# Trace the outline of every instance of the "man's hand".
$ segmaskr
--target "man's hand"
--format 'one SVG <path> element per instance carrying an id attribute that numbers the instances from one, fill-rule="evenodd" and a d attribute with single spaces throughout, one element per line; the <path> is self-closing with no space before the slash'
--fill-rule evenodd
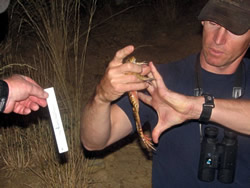
<path id="1" fill-rule="evenodd" d="M 143 75 L 145 75 L 149 73 L 150 69 L 148 66 L 142 66 L 130 63 L 123 63 L 124 59 L 125 58 L 134 51 L 134 47 L 132 46 L 128 46 L 118 51 L 117 52 L 113 59 L 109 64 L 109 65 L 106 70 L 105 74 L 97 88 L 97 92 L 96 94 L 101 101 L 104 102 L 111 102 L 117 99 L 125 93 L 125 92 L 135 90 L 141 90 L 147 88 L 149 84 L 140 80 L 134 75 L 130 74 L 126 74 L 126 73 L 131 72 L 139 73 Z"/>
<path id="2" fill-rule="evenodd" d="M 172 91 L 167 88 L 161 76 L 155 67 L 152 62 L 149 65 L 151 69 L 152 74 L 155 79 L 152 83 L 147 89 L 150 95 L 150 96 L 139 92 L 139 97 L 142 101 L 151 106 L 157 111 L 158 117 L 158 122 L 152 133 L 153 142 L 157 143 L 161 133 L 173 126 L 181 123 L 193 117 L 193 105 L 194 97 L 190 97 L 179 94 Z"/>
<path id="3" fill-rule="evenodd" d="M 9 89 L 9 93 L 8 98 L 4 112 L 5 113 L 9 113 L 14 112 L 18 114 L 25 115 L 29 114 L 32 111 L 36 111 L 38 110 L 40 106 L 45 107 L 47 104 L 46 99 L 48 95 L 35 81 L 28 77 L 20 75 L 14 75 L 4 80 L 8 85 Z"/>
<path id="4" fill-rule="evenodd" d="M 126 74 L 129 73 L 138 73 L 143 75 L 147 75 L 150 71 L 149 65 L 144 66 L 138 65 L 131 63 L 124 63 L 124 59 L 134 51 L 134 46 L 127 46 L 117 52 L 113 59 L 109 64 L 103 77 L 96 89 L 96 93 L 89 101 L 85 107 L 83 111 L 81 122 L 81 139 L 83 144 L 86 149 L 91 150 L 98 150 L 102 149 L 128 135 L 132 130 L 132 126 L 130 121 L 125 113 L 117 104 L 111 105 L 111 102 L 117 99 L 125 93 L 129 91 L 138 90 L 147 88 L 149 84 L 141 80 L 134 74 Z"/>

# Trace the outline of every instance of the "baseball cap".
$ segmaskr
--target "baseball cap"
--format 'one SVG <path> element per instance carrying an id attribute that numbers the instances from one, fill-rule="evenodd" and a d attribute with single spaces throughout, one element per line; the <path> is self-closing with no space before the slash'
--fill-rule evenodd
<path id="1" fill-rule="evenodd" d="M 0 13 L 1 13 L 5 12 L 9 5 L 10 1 L 11 0 L 0 0 Z"/>
<path id="2" fill-rule="evenodd" d="M 250 0 L 209 0 L 208 2 L 203 8 L 200 13 L 198 17 L 198 20 L 203 21 L 212 21 L 224 27 L 231 32 L 237 35 L 241 35 L 247 32 L 250 28 Z"/>

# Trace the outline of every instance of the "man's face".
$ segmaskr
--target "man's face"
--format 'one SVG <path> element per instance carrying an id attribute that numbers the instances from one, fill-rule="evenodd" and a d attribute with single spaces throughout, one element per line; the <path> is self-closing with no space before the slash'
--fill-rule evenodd
<path id="1" fill-rule="evenodd" d="M 229 70 L 236 66 L 237 67 L 242 58 L 246 52 L 250 44 L 250 30 L 242 35 L 236 35 L 227 30 L 223 27 L 213 22 L 209 21 L 202 21 L 203 29 L 203 44 L 202 51 L 201 55 L 202 55 L 201 61 L 203 68 L 209 71 L 215 72 L 219 72 L 227 74 L 228 73 L 233 73 Z"/>

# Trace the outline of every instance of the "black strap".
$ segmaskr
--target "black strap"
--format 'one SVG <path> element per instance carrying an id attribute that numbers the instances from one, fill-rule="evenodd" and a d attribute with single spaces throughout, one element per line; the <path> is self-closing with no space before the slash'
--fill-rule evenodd
<path id="1" fill-rule="evenodd" d="M 195 72 L 196 74 L 195 79 L 195 83 L 194 96 L 201 96 L 203 92 L 202 87 L 201 77 L 201 73 L 200 58 L 200 54 L 201 53 L 197 54 L 195 68 Z"/>
<path id="2" fill-rule="evenodd" d="M 209 94 L 204 94 L 203 92 L 202 96 L 204 96 L 205 102 L 203 105 L 203 109 L 199 119 L 200 122 L 208 123 L 208 120 L 209 122 L 211 116 L 212 110 L 215 107 L 214 102 L 214 98 L 213 96 Z"/>
<path id="3" fill-rule="evenodd" d="M 246 77 L 245 66 L 245 64 L 243 60 L 242 61 L 239 65 L 235 73 L 235 78 L 234 85 L 232 91 L 232 98 L 239 98 L 243 96 L 244 95 L 245 81 Z M 194 96 L 201 96 L 203 92 L 201 72 L 200 57 L 200 52 L 197 56 L 196 60 L 195 69 L 196 74 L 195 79 L 195 83 Z"/>
<path id="4" fill-rule="evenodd" d="M 246 80 L 245 64 L 243 60 L 242 61 L 238 67 L 235 74 L 236 74 L 235 76 L 235 80 L 233 89 L 232 94 L 232 98 L 239 98 L 243 96 L 244 94 L 245 85 L 246 81 L 245 78 Z"/>
<path id="5" fill-rule="evenodd" d="M 234 85 L 232 89 L 232 98 L 239 98 L 243 96 L 244 94 L 245 87 L 246 81 L 246 77 L 245 64 L 243 60 L 242 60 L 235 73 L 235 78 Z M 200 96 L 203 94 L 202 83 L 201 71 L 200 58 L 200 53 L 198 53 L 196 58 L 195 71 L 196 75 L 195 77 L 195 81 L 194 96 Z M 202 125 L 200 122 L 200 138 L 202 141 Z"/>

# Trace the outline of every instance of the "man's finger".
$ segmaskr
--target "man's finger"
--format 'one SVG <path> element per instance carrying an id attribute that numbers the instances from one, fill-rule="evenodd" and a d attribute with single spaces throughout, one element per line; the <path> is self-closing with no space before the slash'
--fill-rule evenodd
<path id="1" fill-rule="evenodd" d="M 26 80 L 26 81 L 30 83 L 31 87 L 32 87 L 30 91 L 30 95 L 35 96 L 40 98 L 44 98 L 44 99 L 48 97 L 48 93 L 43 90 L 40 86 L 39 84 L 38 84 L 32 79 L 26 76 L 21 75 L 22 78 Z"/>
<path id="2" fill-rule="evenodd" d="M 42 99 L 46 99 L 48 97 L 48 93 L 46 92 L 41 88 L 35 85 L 30 86 L 32 87 L 29 94 L 30 96 L 34 96 Z"/>
<path id="3" fill-rule="evenodd" d="M 120 50 L 116 52 L 116 54 L 111 62 L 111 65 L 118 65 L 122 63 L 123 63 L 123 59 L 133 52 L 134 50 L 134 46 L 130 45 L 128 46 L 127 46 Z"/>
<path id="4" fill-rule="evenodd" d="M 144 82 L 139 82 L 141 83 L 131 83 L 120 85 L 122 86 L 121 90 L 124 92 L 132 91 L 137 90 L 143 90 L 147 88 L 148 87 L 148 83 Z"/>
<path id="5" fill-rule="evenodd" d="M 32 103 L 34 103 L 38 104 L 38 105 L 43 107 L 47 106 L 47 102 L 46 99 L 42 99 L 34 96 L 30 96 L 29 99 Z"/>
<path id="6" fill-rule="evenodd" d="M 147 90 L 151 96 L 153 96 L 155 91 L 156 93 L 157 91 L 156 92 L 157 88 L 156 81 L 154 80 L 149 83 L 149 88 L 148 86 Z"/>
<path id="7" fill-rule="evenodd" d="M 149 65 L 151 69 L 151 71 L 155 79 L 155 82 L 157 86 L 159 89 L 160 90 L 167 90 L 167 88 L 160 74 L 152 62 L 151 61 Z"/>
<path id="8" fill-rule="evenodd" d="M 20 75 L 22 78 L 31 83 L 34 85 L 38 86 L 39 87 L 40 87 L 39 84 L 29 77 L 22 75 Z"/>
<path id="9" fill-rule="evenodd" d="M 161 76 L 154 65 L 153 62 L 150 62 L 149 65 L 151 69 L 151 71 L 155 79 L 162 79 Z"/>
<path id="10" fill-rule="evenodd" d="M 148 65 L 144 65 L 143 64 L 142 69 L 141 75 L 148 75 L 148 77 L 151 71 L 150 67 Z M 152 77 L 152 74 L 151 75 Z"/>
<path id="11" fill-rule="evenodd" d="M 141 92 L 138 92 L 138 96 L 140 100 L 141 100 L 145 103 L 151 106 L 152 97 L 149 95 L 147 95 Z"/>

